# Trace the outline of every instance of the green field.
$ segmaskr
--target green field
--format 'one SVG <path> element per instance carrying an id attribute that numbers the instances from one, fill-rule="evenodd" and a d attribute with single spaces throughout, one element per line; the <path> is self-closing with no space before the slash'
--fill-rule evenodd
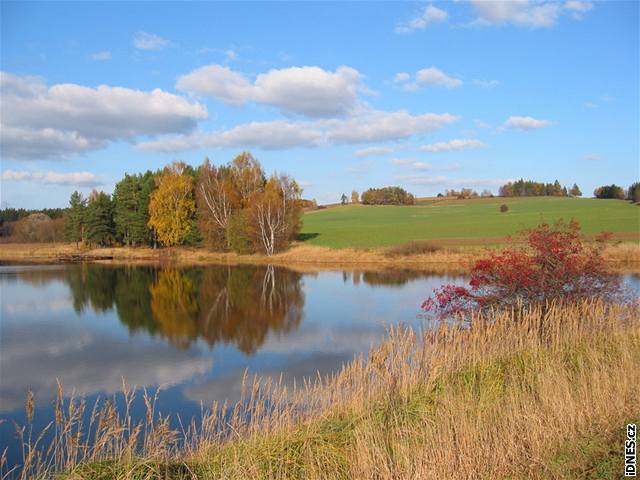
<path id="1" fill-rule="evenodd" d="M 387 246 L 423 239 L 455 245 L 477 245 L 491 243 L 499 243 L 501 238 L 544 222 L 552 222 L 558 219 L 574 219 L 580 222 L 585 233 L 594 234 L 604 231 L 614 232 L 619 239 L 639 241 L 640 235 L 640 206 L 621 200 L 613 200 L 543 197 L 523 198 L 489 198 L 483 199 L 426 201 L 416 206 L 376 206 L 350 205 L 330 208 L 305 214 L 303 220 L 302 238 L 309 244 L 339 248 L 355 247 L 364 248 Z M 509 208 L 509 212 L 501 213 L 499 208 L 504 202 Z"/>

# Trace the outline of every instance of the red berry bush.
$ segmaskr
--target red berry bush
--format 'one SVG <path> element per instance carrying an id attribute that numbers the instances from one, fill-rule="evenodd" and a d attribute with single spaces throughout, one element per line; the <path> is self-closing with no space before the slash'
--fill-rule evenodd
<path id="1" fill-rule="evenodd" d="M 526 306 L 557 300 L 570 301 L 591 298 L 614 300 L 622 294 L 620 278 L 606 271 L 601 253 L 603 247 L 610 234 L 602 233 L 595 242 L 586 243 L 581 235 L 579 223 L 572 221 L 568 223 L 561 220 L 552 225 L 542 224 L 533 229 L 521 232 L 508 248 L 498 253 L 491 253 L 488 258 L 477 261 L 472 269 L 468 287 L 445 285 L 434 291 L 434 295 L 422 303 L 423 310 L 435 312 L 442 318 L 458 314 L 469 314 L 473 311 L 521 305 Z"/>

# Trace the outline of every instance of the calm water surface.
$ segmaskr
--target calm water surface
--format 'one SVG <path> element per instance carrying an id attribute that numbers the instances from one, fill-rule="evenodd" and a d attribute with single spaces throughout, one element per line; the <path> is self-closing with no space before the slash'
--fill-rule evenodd
<path id="1" fill-rule="evenodd" d="M 300 273 L 279 267 L 250 266 L 190 268 L 127 267 L 87 264 L 28 266 L 0 266 L 0 418 L 8 420 L 0 425 L 0 448 L 14 444 L 12 421 L 25 422 L 24 402 L 27 389 L 33 390 L 36 399 L 35 424 L 42 426 L 51 421 L 57 381 L 61 382 L 67 395 L 73 390 L 91 402 L 99 397 L 111 396 L 122 388 L 122 378 L 137 388 L 163 388 L 157 408 L 164 414 L 178 414 L 184 419 L 200 413 L 201 404 L 210 405 L 213 401 L 236 400 L 240 394 L 243 374 L 280 378 L 289 383 L 338 370 L 342 364 L 381 340 L 387 326 L 399 323 L 422 327 L 419 305 L 428 294 L 442 283 L 464 279 L 405 271 Z M 133 415 L 143 415 L 142 405 L 137 405 Z"/>
<path id="2" fill-rule="evenodd" d="M 61 382 L 67 395 L 73 390 L 92 403 L 96 398 L 115 395 L 121 388 L 123 377 L 129 385 L 148 389 L 163 388 L 157 407 L 163 414 L 178 414 L 184 420 L 199 415 L 202 404 L 209 405 L 214 401 L 235 400 L 239 397 L 244 371 L 264 377 L 284 378 L 287 383 L 336 371 L 345 362 L 380 341 L 387 326 L 402 323 L 417 327 L 429 327 L 419 318 L 421 301 L 443 283 L 464 282 L 464 278 L 403 271 L 301 273 L 277 267 L 252 266 L 189 268 L 124 267 L 106 265 L 78 264 L 39 266 L 0 266 L 0 419 L 0 451 L 10 448 L 10 462 L 16 461 L 12 420 L 25 423 L 24 402 L 27 389 L 33 390 L 36 400 L 34 423 L 40 428 L 52 419 L 57 380 Z M 141 401 L 134 406 L 133 416 L 144 416 Z M 639 291 L 637 276 L 625 279 Z"/>

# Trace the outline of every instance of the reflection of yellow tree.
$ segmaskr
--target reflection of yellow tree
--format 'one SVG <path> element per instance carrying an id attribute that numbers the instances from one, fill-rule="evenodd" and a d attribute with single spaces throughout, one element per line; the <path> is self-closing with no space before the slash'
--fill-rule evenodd
<path id="1" fill-rule="evenodd" d="M 183 348 L 188 346 L 192 340 L 198 337 L 198 326 L 196 320 L 198 309 L 197 302 L 192 281 L 184 274 L 175 269 L 169 269 L 159 272 L 157 279 L 150 287 L 151 301 L 151 309 L 159 330 L 162 335 L 167 337 L 173 344 Z"/>
<path id="2" fill-rule="evenodd" d="M 296 328 L 301 321 L 304 298 L 301 285 L 301 275 L 295 272 L 269 267 L 230 267 L 226 269 L 214 268 L 204 270 L 199 295 L 201 309 L 199 319 L 201 333 L 210 345 L 220 342 L 233 343 L 243 352 L 249 354 L 254 353 L 264 342 L 269 331 L 284 332 Z"/>

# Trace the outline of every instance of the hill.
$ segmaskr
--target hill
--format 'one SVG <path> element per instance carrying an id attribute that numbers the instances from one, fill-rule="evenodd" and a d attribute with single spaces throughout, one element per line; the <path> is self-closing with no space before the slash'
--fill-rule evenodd
<path id="1" fill-rule="evenodd" d="M 310 212 L 304 214 L 301 238 L 314 245 L 338 248 L 368 248 L 402 244 L 413 240 L 426 239 L 445 245 L 487 245 L 501 243 L 504 237 L 543 222 L 552 222 L 561 218 L 566 220 L 575 219 L 581 223 L 584 233 L 594 235 L 602 231 L 612 231 L 616 239 L 627 241 L 640 241 L 640 207 L 626 201 L 556 197 L 516 197 L 512 198 L 483 198 L 462 200 L 446 199 L 424 199 L 414 206 L 376 206 L 348 205 Z M 505 203 L 509 208 L 509 212 L 501 213 L 499 207 Z"/>

